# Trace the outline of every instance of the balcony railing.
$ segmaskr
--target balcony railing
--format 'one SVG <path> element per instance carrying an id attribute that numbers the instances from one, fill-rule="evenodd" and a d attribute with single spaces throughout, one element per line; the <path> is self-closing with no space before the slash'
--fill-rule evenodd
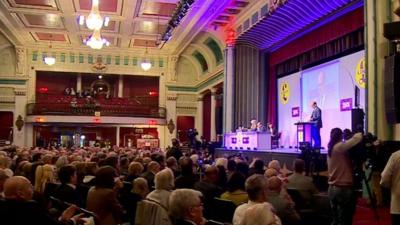
<path id="1" fill-rule="evenodd" d="M 27 105 L 27 115 L 63 115 L 86 116 L 95 116 L 95 112 L 99 112 L 101 116 L 139 117 L 154 118 L 166 118 L 166 109 L 161 107 L 153 106 L 137 105 L 133 106 L 125 105 L 106 105 L 82 104 L 74 106 L 69 104 L 61 103 L 31 103 Z"/>

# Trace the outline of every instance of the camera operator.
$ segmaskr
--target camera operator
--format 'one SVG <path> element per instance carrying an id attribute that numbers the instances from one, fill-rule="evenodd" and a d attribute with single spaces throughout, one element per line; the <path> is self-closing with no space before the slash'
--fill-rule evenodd
<path id="1" fill-rule="evenodd" d="M 189 147 L 193 148 L 197 150 L 198 150 L 197 147 L 197 141 L 196 137 L 198 134 L 198 133 L 196 129 L 190 129 L 187 131 L 187 135 L 189 139 Z"/>
<path id="2" fill-rule="evenodd" d="M 353 215 L 355 211 L 355 198 L 353 190 L 353 167 L 348 150 L 357 145 L 363 139 L 362 133 L 357 133 L 347 140 L 343 140 L 343 131 L 339 128 L 335 128 L 331 130 L 330 136 L 330 140 L 328 144 L 328 169 L 329 177 L 328 181 L 329 185 L 328 195 L 332 209 L 333 219 L 333 224 L 338 225 L 351 225 L 352 223 Z"/>

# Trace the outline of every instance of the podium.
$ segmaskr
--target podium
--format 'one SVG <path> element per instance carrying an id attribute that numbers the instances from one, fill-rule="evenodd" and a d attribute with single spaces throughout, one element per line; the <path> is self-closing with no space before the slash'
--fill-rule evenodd
<path id="1" fill-rule="evenodd" d="M 312 126 L 314 126 L 314 123 L 312 122 L 299 122 L 294 124 L 297 126 L 297 141 L 298 145 L 303 142 L 309 142 L 311 145 L 312 141 Z"/>

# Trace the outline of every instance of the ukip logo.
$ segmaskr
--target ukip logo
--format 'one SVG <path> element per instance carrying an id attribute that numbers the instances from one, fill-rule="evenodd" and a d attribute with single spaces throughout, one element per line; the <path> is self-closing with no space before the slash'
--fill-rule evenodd
<path id="1" fill-rule="evenodd" d="M 285 82 L 280 85 L 280 99 L 282 104 L 287 104 L 289 100 L 290 94 L 290 87 L 288 83 L 286 82 Z"/>
<path id="2" fill-rule="evenodd" d="M 356 82 L 360 88 L 365 89 L 366 87 L 366 81 L 365 64 L 365 58 L 362 58 L 357 65 L 355 76 L 355 78 Z"/>

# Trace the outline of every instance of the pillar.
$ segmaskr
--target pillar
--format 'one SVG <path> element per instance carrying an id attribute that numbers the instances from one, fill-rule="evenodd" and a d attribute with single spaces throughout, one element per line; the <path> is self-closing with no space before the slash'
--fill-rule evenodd
<path id="1" fill-rule="evenodd" d="M 210 129 L 210 139 L 211 141 L 215 141 L 217 140 L 216 135 L 216 100 L 216 93 L 217 89 L 215 88 L 211 88 L 211 109 L 210 124 L 211 122 Z"/>
<path id="2" fill-rule="evenodd" d="M 82 90 L 82 77 L 80 73 L 78 73 L 77 77 L 76 90 L 77 92 L 81 92 Z"/>
<path id="3" fill-rule="evenodd" d="M 199 137 L 203 136 L 203 102 L 203 95 L 201 94 L 199 94 L 197 98 L 197 106 L 195 122 L 195 127 L 197 130 L 199 134 Z"/>
<path id="4" fill-rule="evenodd" d="M 123 97 L 123 90 L 124 86 L 123 77 L 122 75 L 119 75 L 118 86 L 118 97 L 121 98 Z"/>
<path id="5" fill-rule="evenodd" d="M 164 145 L 170 145 L 171 141 L 172 138 L 176 138 L 177 136 L 177 122 L 176 107 L 177 103 L 176 103 L 178 96 L 177 98 L 177 93 L 171 93 L 171 92 L 167 94 L 166 99 L 166 123 L 167 123 L 165 135 L 165 143 L 169 143 Z"/>
<path id="6" fill-rule="evenodd" d="M 25 89 L 14 89 L 15 97 L 14 122 L 13 133 L 13 144 L 17 146 L 26 146 L 26 135 L 33 135 L 33 133 L 29 134 L 26 134 L 25 129 L 26 131 L 26 106 L 27 102 L 26 91 Z M 19 130 L 17 126 L 17 124 L 22 124 L 22 125 Z M 19 118 L 20 115 L 20 120 Z"/>
<path id="7" fill-rule="evenodd" d="M 159 107 L 165 107 L 166 103 L 166 76 L 163 72 L 162 74 L 159 78 Z"/>
<path id="8" fill-rule="evenodd" d="M 233 131 L 234 106 L 235 82 L 234 78 L 235 74 L 235 51 L 234 44 L 228 44 L 225 50 L 225 65 L 224 80 L 224 84 L 223 105 L 224 103 L 223 112 L 223 131 L 224 133 Z"/>
<path id="9" fill-rule="evenodd" d="M 120 126 L 117 126 L 116 129 L 116 146 L 120 147 Z"/>

